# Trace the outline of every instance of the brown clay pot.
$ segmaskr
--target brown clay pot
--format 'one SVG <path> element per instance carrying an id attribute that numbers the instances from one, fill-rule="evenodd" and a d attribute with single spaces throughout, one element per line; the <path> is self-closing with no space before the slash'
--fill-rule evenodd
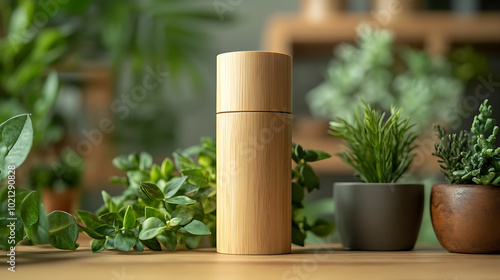
<path id="1" fill-rule="evenodd" d="M 430 207 L 431 207 L 431 217 L 434 230 L 441 245 L 450 252 L 463 253 L 500 253 L 500 187 L 484 185 L 455 185 L 439 184 L 432 187 Z"/>
<path id="2" fill-rule="evenodd" d="M 68 189 L 62 193 L 56 192 L 49 188 L 44 188 L 42 196 L 43 203 L 45 207 L 47 213 L 57 210 L 64 211 L 71 214 L 75 214 L 76 209 L 79 196 L 79 188 L 72 188 Z"/>

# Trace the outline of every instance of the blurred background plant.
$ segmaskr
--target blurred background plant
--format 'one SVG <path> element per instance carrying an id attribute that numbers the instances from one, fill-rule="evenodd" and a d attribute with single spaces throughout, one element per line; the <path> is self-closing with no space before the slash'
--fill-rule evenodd
<path id="1" fill-rule="evenodd" d="M 484 73 L 486 66 L 483 58 L 475 53 L 470 47 L 462 50 L 458 50 L 452 54 L 459 68 L 444 57 L 431 57 L 427 52 L 395 44 L 394 37 L 389 30 L 376 30 L 368 26 L 359 26 L 358 31 L 358 45 L 342 44 L 334 50 L 335 56 L 331 61 L 326 73 L 325 81 L 309 92 L 306 99 L 313 116 L 334 120 L 338 118 L 349 119 L 357 101 L 361 99 L 381 110 L 388 112 L 392 105 L 404 108 L 404 116 L 412 116 L 418 131 L 428 131 L 434 121 L 448 122 L 452 114 L 461 103 L 464 97 L 464 83 L 476 75 Z M 469 63 L 474 60 L 474 64 Z"/>
<path id="2" fill-rule="evenodd" d="M 121 1 L 73 0 L 63 1 L 7 0 L 0 2 L 0 122 L 15 114 L 30 113 L 33 121 L 35 148 L 33 160 L 38 166 L 31 173 L 32 177 L 41 177 L 53 182 L 47 185 L 55 186 L 71 178 L 54 179 L 54 173 L 48 170 L 54 165 L 67 145 L 75 147 L 76 141 L 83 138 L 80 132 L 88 121 L 79 120 L 73 105 L 82 100 L 71 100 L 73 90 L 81 91 L 83 86 L 80 81 L 85 74 L 85 63 L 104 63 L 111 73 L 111 83 L 117 99 L 121 96 L 130 94 L 132 88 L 142 83 L 147 69 L 169 73 L 172 79 L 149 91 L 153 92 L 141 105 L 144 110 L 132 110 L 129 116 L 118 123 L 114 140 L 137 146 L 161 147 L 174 137 L 176 116 L 164 108 L 171 106 L 160 92 L 167 90 L 175 95 L 175 89 L 186 87 L 192 91 L 200 90 L 203 82 L 196 66 L 198 60 L 202 58 L 202 50 L 206 47 L 208 22 L 215 22 L 218 18 L 215 12 L 206 5 L 200 5 L 201 1 L 159 0 L 138 1 L 134 0 Z M 74 172 L 66 172 L 67 176 L 76 176 L 73 180 L 80 180 L 81 169 Z M 156 122 L 160 117 L 167 122 Z M 156 137 L 150 136 L 153 130 Z"/>
<path id="3" fill-rule="evenodd" d="M 80 191 L 79 189 L 82 185 L 82 180 L 84 169 L 84 160 L 70 149 L 66 148 L 62 150 L 59 159 L 51 163 L 40 163 L 32 167 L 29 172 L 28 181 L 28 186 L 37 191 L 42 199 L 46 209 L 49 213 L 56 210 L 60 210 L 70 213 L 75 213 L 78 200 L 80 197 Z"/>

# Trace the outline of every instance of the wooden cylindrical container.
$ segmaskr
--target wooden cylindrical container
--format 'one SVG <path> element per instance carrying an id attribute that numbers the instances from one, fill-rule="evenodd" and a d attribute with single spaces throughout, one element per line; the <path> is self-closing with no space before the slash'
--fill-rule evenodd
<path id="1" fill-rule="evenodd" d="M 239 254 L 282 254 L 291 252 L 291 117 L 292 107 L 291 80 L 292 66 L 291 57 L 284 53 L 256 52 L 235 52 L 222 54 L 217 57 L 217 249 L 218 253 Z"/>

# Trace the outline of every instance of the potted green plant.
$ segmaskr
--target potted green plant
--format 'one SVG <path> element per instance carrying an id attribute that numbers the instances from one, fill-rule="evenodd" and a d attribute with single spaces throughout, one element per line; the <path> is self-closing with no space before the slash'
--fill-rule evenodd
<path id="1" fill-rule="evenodd" d="M 415 156 L 412 152 L 415 147 L 413 143 L 417 135 L 412 130 L 409 117 L 401 118 L 402 109 L 391 108 L 391 115 L 387 118 L 385 113 L 375 110 L 364 101 L 361 107 L 357 106 L 350 122 L 340 118 L 336 121 L 330 122 L 331 134 L 345 140 L 348 149 L 339 155 L 346 163 L 355 169 L 355 175 L 362 181 L 354 183 L 334 183 L 334 202 L 336 222 L 344 248 L 352 250 L 411 250 L 414 246 L 417 239 L 422 217 L 424 197 L 424 186 L 420 184 L 408 184 L 396 183 L 409 168 Z"/>
<path id="2" fill-rule="evenodd" d="M 43 202 L 46 209 L 47 213 L 57 210 L 64 211 L 70 213 L 75 213 L 80 194 L 79 186 L 81 185 L 83 170 L 83 159 L 66 148 L 61 154 L 61 158 L 57 161 L 50 164 L 41 164 L 31 169 L 29 176 L 30 185 L 41 193 Z"/>
<path id="3" fill-rule="evenodd" d="M 436 126 L 436 130 L 440 143 L 435 145 L 435 156 L 439 157 L 442 169 L 448 183 L 433 185 L 431 193 L 431 216 L 433 227 L 440 244 L 450 252 L 465 253 L 500 253 L 500 148 L 495 146 L 496 138 L 499 128 L 496 124 L 496 120 L 492 118 L 492 106 L 488 104 L 486 99 L 479 109 L 479 113 L 474 119 L 470 131 L 462 131 L 458 134 L 448 134 L 441 126 Z"/>

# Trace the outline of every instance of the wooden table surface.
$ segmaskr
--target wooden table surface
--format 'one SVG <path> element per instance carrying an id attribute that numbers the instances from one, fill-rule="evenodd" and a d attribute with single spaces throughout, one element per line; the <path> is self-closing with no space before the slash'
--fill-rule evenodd
<path id="1" fill-rule="evenodd" d="M 268 256 L 246 255 L 227 255 L 215 253 L 215 249 L 200 249 L 192 251 L 160 252 L 146 251 L 142 253 L 134 252 L 105 251 L 94 255 L 88 245 L 83 245 L 76 251 L 62 251 L 46 246 L 29 247 L 25 246 L 17 246 L 16 273 L 7 272 L 5 253 L 2 253 L 0 279 L 25 279 L 76 280 L 81 279 L 104 280 L 199 279 L 278 279 L 302 280 L 309 279 L 434 279 L 442 280 L 489 279 L 500 279 L 500 255 L 473 255 L 448 253 L 443 248 L 424 246 L 417 246 L 415 250 L 403 252 L 377 252 L 343 251 L 338 244 L 319 244 L 304 248 L 294 247 L 292 254 Z"/>

